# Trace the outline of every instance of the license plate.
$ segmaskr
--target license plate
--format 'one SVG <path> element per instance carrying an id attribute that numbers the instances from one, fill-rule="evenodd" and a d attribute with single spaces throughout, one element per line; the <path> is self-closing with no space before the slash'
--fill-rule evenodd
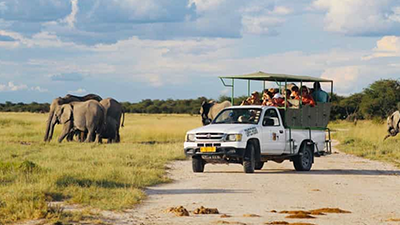
<path id="1" fill-rule="evenodd" d="M 207 152 L 216 152 L 216 147 L 201 147 L 200 150 L 200 152 L 206 153 Z"/>

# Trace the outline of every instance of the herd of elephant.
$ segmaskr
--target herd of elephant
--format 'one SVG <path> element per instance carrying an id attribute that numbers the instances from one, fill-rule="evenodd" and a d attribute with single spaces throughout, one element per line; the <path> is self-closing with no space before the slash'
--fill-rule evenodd
<path id="1" fill-rule="evenodd" d="M 49 116 L 46 123 L 46 130 L 44 138 L 44 142 L 50 142 L 54 132 L 54 128 L 56 124 L 63 124 L 62 131 L 57 141 L 61 143 L 66 137 L 68 141 L 72 141 L 75 135 L 79 141 L 102 143 L 102 139 L 107 139 L 108 143 L 116 143 L 120 142 L 120 135 L 119 131 L 121 126 L 123 127 L 125 117 L 122 105 L 119 102 L 112 98 L 103 99 L 99 96 L 94 94 L 88 94 L 88 95 L 81 97 L 80 96 L 68 95 L 54 99 L 50 105 Z"/>

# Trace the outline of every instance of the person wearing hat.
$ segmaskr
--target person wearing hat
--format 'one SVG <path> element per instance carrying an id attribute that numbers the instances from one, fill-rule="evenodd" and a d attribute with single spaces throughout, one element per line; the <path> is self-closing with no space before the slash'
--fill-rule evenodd
<path id="1" fill-rule="evenodd" d="M 248 97 L 244 102 L 243 101 L 241 105 L 261 105 L 261 101 L 259 95 L 259 93 L 257 91 L 253 91 L 255 92 L 252 92 L 250 97 Z"/>
<path id="2" fill-rule="evenodd" d="M 284 102 L 285 102 L 284 98 L 280 93 L 277 93 L 273 96 L 272 101 L 273 104 L 271 105 L 277 107 L 282 107 L 284 106 Z"/>

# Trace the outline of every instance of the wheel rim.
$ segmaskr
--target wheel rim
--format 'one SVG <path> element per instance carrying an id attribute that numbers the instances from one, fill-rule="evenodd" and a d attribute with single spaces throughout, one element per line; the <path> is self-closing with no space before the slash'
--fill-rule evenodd
<path id="1" fill-rule="evenodd" d="M 308 168 L 308 167 L 310 164 L 311 155 L 310 155 L 309 151 L 305 150 L 307 151 L 304 151 L 302 158 L 302 164 L 303 168 Z"/>

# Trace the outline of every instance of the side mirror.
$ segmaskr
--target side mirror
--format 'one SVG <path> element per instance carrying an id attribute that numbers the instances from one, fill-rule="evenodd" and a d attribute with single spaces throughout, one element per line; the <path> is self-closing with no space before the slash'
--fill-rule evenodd
<path id="1" fill-rule="evenodd" d="M 265 118 L 263 121 L 263 126 L 274 126 L 275 125 L 275 121 L 273 119 L 269 118 Z"/>

